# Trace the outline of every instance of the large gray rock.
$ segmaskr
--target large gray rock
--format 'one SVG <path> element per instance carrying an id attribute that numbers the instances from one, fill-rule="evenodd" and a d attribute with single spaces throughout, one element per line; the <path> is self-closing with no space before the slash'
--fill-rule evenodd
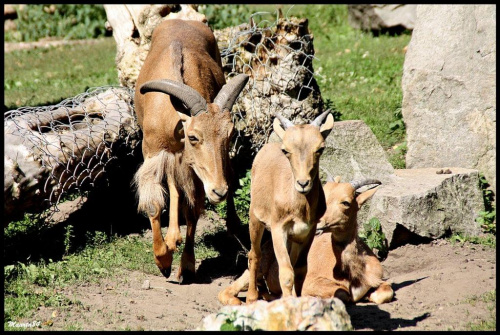
<path id="1" fill-rule="evenodd" d="M 260 300 L 250 305 L 232 306 L 226 306 L 220 309 L 218 313 L 209 315 L 203 319 L 203 324 L 195 330 L 211 330 L 220 331 L 222 325 L 228 324 L 232 325 L 233 329 L 246 330 L 270 330 L 293 331 L 316 330 L 326 331 L 337 330 L 352 330 L 351 320 L 342 301 L 337 298 L 324 299 L 313 297 L 288 297 L 269 302 Z"/>
<path id="2" fill-rule="evenodd" d="M 367 4 L 363 5 L 348 5 L 348 21 L 351 26 L 358 29 L 377 32 L 392 31 L 399 32 L 405 29 L 411 30 L 414 28 L 416 17 L 416 5 L 390 4 Z"/>
<path id="3" fill-rule="evenodd" d="M 417 10 L 417 20 L 406 55 L 402 80 L 403 96 L 402 111 L 407 133 L 407 143 L 406 168 L 413 168 L 455 166 L 478 170 L 483 173 L 496 193 L 496 5 L 418 5 Z"/>
<path id="4" fill-rule="evenodd" d="M 413 233 L 421 237 L 436 239 L 450 233 L 462 233 L 473 236 L 481 233 L 480 226 L 475 220 L 484 209 L 484 205 L 481 191 L 478 186 L 479 182 L 479 175 L 478 170 L 450 167 L 451 174 L 437 174 L 436 172 L 443 169 L 428 168 L 420 169 L 407 169 L 395 170 L 396 177 L 391 184 L 382 185 L 369 202 L 368 218 L 376 217 L 380 220 L 382 228 L 391 248 L 406 243 Z M 393 233 L 398 229 L 403 236 L 397 236 Z"/>

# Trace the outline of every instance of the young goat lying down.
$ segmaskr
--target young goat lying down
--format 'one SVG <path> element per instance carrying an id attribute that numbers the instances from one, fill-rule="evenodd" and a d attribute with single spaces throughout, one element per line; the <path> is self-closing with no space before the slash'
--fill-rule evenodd
<path id="1" fill-rule="evenodd" d="M 375 180 L 365 180 L 360 182 L 340 183 L 340 177 L 330 180 L 323 186 L 328 208 L 317 226 L 317 231 L 307 257 L 307 270 L 302 289 L 302 296 L 314 296 L 323 298 L 336 297 L 346 302 L 356 302 L 364 298 L 379 304 L 391 301 L 393 297 L 393 291 L 390 284 L 382 280 L 383 272 L 382 265 L 369 247 L 359 238 L 357 230 L 357 214 L 362 205 L 373 196 L 378 188 L 373 188 L 358 194 L 356 190 L 366 185 L 381 184 Z M 261 265 L 258 274 L 259 284 L 259 294 L 266 300 L 276 299 L 281 296 L 278 274 L 278 268 L 272 245 L 272 240 L 268 240 L 263 246 Z M 240 292 L 248 289 L 249 271 L 247 270 L 236 281 L 219 293 L 218 298 L 223 305 L 238 305 L 242 303 L 237 296 Z"/>

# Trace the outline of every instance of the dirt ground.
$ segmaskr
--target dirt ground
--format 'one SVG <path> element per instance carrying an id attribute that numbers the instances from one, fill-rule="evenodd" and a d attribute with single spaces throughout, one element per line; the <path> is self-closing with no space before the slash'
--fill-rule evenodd
<path id="1" fill-rule="evenodd" d="M 494 249 L 471 244 L 455 245 L 445 240 L 436 240 L 428 244 L 406 245 L 390 251 L 383 263 L 386 278 L 391 282 L 395 292 L 395 299 L 388 304 L 359 303 L 346 306 L 355 330 L 466 330 L 467 324 L 491 319 L 496 312 L 488 309 L 493 304 L 469 300 L 496 288 L 496 253 Z M 167 279 L 160 275 L 148 275 L 139 271 L 130 272 L 126 275 L 104 280 L 99 284 L 89 284 L 60 289 L 68 298 L 80 300 L 82 304 L 74 304 L 62 310 L 43 307 L 37 311 L 35 319 L 44 322 L 52 322 L 51 330 L 64 330 L 71 324 L 85 330 L 190 330 L 200 326 L 204 317 L 219 310 L 221 306 L 216 298 L 219 291 L 233 280 L 235 274 L 214 269 L 212 259 L 197 263 L 199 283 L 180 286 L 174 279 L 174 267 L 171 278 Z M 201 218 L 197 232 L 201 232 L 211 223 Z M 150 286 L 143 287 L 147 280 Z"/>

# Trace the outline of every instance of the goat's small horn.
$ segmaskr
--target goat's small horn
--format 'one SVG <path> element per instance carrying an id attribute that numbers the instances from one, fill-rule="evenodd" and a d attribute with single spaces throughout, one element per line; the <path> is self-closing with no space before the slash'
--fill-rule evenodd
<path id="1" fill-rule="evenodd" d="M 313 120 L 310 124 L 315 126 L 319 128 L 320 128 L 324 121 L 328 115 L 329 113 L 330 115 L 331 110 L 329 109 L 321 114 Z"/>
<path id="2" fill-rule="evenodd" d="M 218 105 L 221 111 L 228 109 L 230 111 L 238 96 L 245 86 L 249 80 L 249 76 L 245 74 L 239 74 L 222 87 L 213 102 Z"/>
<path id="3" fill-rule="evenodd" d="M 279 120 L 284 130 L 285 130 L 290 127 L 294 126 L 294 124 L 289 120 L 284 117 L 278 113 L 274 113 L 275 117 Z"/>
<path id="4" fill-rule="evenodd" d="M 351 186 L 356 190 L 364 186 L 369 185 L 376 184 L 377 186 L 382 184 L 379 180 L 373 179 L 366 179 L 362 180 L 355 180 L 350 182 Z"/>
<path id="5" fill-rule="evenodd" d="M 166 79 L 149 81 L 142 85 L 139 92 L 142 94 L 153 91 L 165 93 L 173 96 L 181 101 L 187 108 L 190 112 L 191 116 L 195 116 L 199 113 L 207 110 L 207 102 L 196 90 L 185 84 L 180 82 Z"/>
<path id="6" fill-rule="evenodd" d="M 321 166 L 319 167 L 324 171 L 327 176 L 327 177 L 326 181 L 329 182 L 334 182 L 334 178 L 327 169 L 326 169 Z"/>

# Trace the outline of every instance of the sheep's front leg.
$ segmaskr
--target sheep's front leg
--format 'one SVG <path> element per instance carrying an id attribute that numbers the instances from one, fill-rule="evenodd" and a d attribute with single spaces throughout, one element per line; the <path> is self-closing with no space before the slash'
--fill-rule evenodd
<path id="1" fill-rule="evenodd" d="M 248 254 L 249 274 L 249 283 L 247 296 L 246 300 L 248 304 L 255 302 L 258 298 L 257 281 L 257 275 L 259 270 L 261 255 L 261 243 L 262 237 L 265 227 L 261 221 L 256 218 L 253 214 L 252 209 L 250 209 L 249 221 L 249 230 L 250 234 L 251 248 Z"/>
<path id="2" fill-rule="evenodd" d="M 282 225 L 277 225 L 271 228 L 271 233 L 273 244 L 274 250 L 276 257 L 279 269 L 279 279 L 283 297 L 291 296 L 293 288 L 294 282 L 294 272 L 290 260 L 286 245 L 288 236 L 284 230 Z"/>

